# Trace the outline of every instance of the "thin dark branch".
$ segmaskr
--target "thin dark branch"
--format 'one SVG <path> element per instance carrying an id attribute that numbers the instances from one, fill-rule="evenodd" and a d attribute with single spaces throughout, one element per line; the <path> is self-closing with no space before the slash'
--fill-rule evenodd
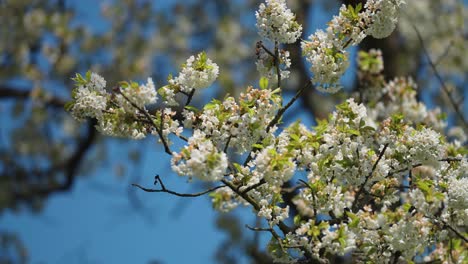
<path id="1" fill-rule="evenodd" d="M 228 138 L 225 146 L 223 150 L 225 153 L 226 153 L 230 143 L 232 137 L 232 133 Z"/>
<path id="2" fill-rule="evenodd" d="M 355 210 L 360 196 L 364 190 L 365 186 L 370 178 L 371 178 L 376 169 L 378 164 L 384 155 L 385 152 L 389 144 L 390 143 L 386 143 L 383 148 L 378 157 L 378 158 L 374 164 L 371 171 L 367 176 L 365 179 L 364 183 L 361 185 L 357 193 L 356 194 L 355 199 L 352 206 L 353 211 Z"/>
<path id="3" fill-rule="evenodd" d="M 195 93 L 195 89 L 192 89 L 188 95 L 187 100 L 185 104 L 186 106 L 190 104 L 192 100 Z"/>
<path id="4" fill-rule="evenodd" d="M 245 227 L 253 231 L 260 232 L 270 232 L 272 235 L 278 242 L 280 246 L 283 251 L 285 250 L 283 246 L 282 240 L 278 233 L 272 228 L 266 228 L 252 227 L 247 224 L 246 223 Z"/>
<path id="5" fill-rule="evenodd" d="M 311 192 L 313 200 L 313 206 L 314 216 L 317 217 L 317 216 L 316 199 L 314 191 L 308 183 L 301 179 L 298 181 L 303 184 L 303 185 L 311 190 Z"/>
<path id="6" fill-rule="evenodd" d="M 402 169 L 394 171 L 389 172 L 387 175 L 387 177 L 392 175 L 395 174 L 404 172 L 413 168 L 416 168 L 424 165 L 420 163 L 418 163 Z M 446 158 L 438 160 L 438 161 L 453 162 L 458 162 L 462 160 L 462 158 L 458 158 L 448 157 L 450 158 Z"/>
<path id="7" fill-rule="evenodd" d="M 311 87 L 312 84 L 309 80 L 302 88 L 298 90 L 293 98 L 283 107 L 278 111 L 273 120 L 269 123 L 267 127 L 267 131 L 269 131 L 271 128 L 272 127 L 277 124 L 283 115 L 295 102 L 301 95 L 305 90 Z"/>
<path id="8" fill-rule="evenodd" d="M 142 187 L 141 185 L 134 183 L 133 182 L 132 186 L 136 187 L 146 192 L 157 192 L 168 193 L 176 196 L 183 197 L 197 197 L 202 196 L 206 194 L 210 193 L 216 190 L 221 188 L 226 187 L 225 185 L 217 186 L 209 189 L 202 192 L 196 193 L 180 193 L 170 190 L 166 189 L 162 184 L 161 189 L 153 189 Z"/>
<path id="9" fill-rule="evenodd" d="M 33 99 L 32 92 L 31 90 L 22 89 L 15 87 L 2 84 L 1 83 L 0 88 L 0 99 L 17 99 L 26 100 Z M 45 98 L 41 97 L 38 100 L 48 106 L 55 108 L 63 108 L 67 101 L 61 98 L 49 95 L 48 94 Z"/>
<path id="10" fill-rule="evenodd" d="M 242 194 L 246 194 L 250 191 L 266 183 L 267 182 L 263 179 L 262 178 L 259 182 L 248 187 L 244 190 L 243 189 Z M 240 185 L 239 187 L 241 187 Z"/>
<path id="11" fill-rule="evenodd" d="M 453 232 L 459 237 L 463 240 L 466 242 L 464 243 L 468 243 L 468 238 L 466 237 L 461 233 L 450 225 L 444 221 L 443 220 L 441 221 L 445 228 L 446 227 L 448 228 Z"/>
<path id="12" fill-rule="evenodd" d="M 276 70 L 277 76 L 277 88 L 280 88 L 281 86 L 281 78 L 280 63 L 279 48 L 279 44 L 276 40 L 275 43 L 275 58 L 274 58 Z"/>
<path id="13" fill-rule="evenodd" d="M 155 124 L 153 119 L 150 115 L 146 110 L 147 109 L 143 109 L 130 100 L 121 90 L 120 87 L 116 87 L 115 91 L 124 97 L 124 99 L 128 101 L 131 105 L 142 113 L 148 120 L 148 121 L 152 123 L 160 138 L 162 143 L 163 143 L 164 149 L 166 153 L 172 155 L 172 153 L 167 142 L 166 141 L 163 135 L 162 130 Z M 161 120 L 161 124 L 163 122 L 162 118 Z"/>
<path id="14" fill-rule="evenodd" d="M 57 185 L 37 186 L 33 186 L 32 187 L 15 193 L 15 199 L 27 201 L 33 200 L 37 197 L 45 197 L 51 194 L 70 190 L 74 183 L 77 172 L 84 159 L 86 154 L 91 148 L 94 142 L 97 137 L 97 133 L 95 129 L 96 122 L 94 120 L 88 122 L 86 135 L 80 139 L 77 147 L 71 156 L 70 156 L 61 163 L 53 167 L 46 171 L 36 173 L 44 173 L 44 175 L 49 175 L 56 174 L 63 171 L 65 176 L 63 183 Z"/>
<path id="15" fill-rule="evenodd" d="M 310 88 L 312 84 L 309 80 L 302 88 L 298 90 L 293 98 L 284 106 L 280 109 L 278 111 L 273 120 L 271 120 L 266 129 L 267 133 L 274 125 L 276 125 L 282 117 L 285 112 L 290 108 L 306 89 Z M 253 152 L 259 149 L 258 148 L 254 148 L 249 154 L 244 163 L 244 167 L 252 158 L 252 152 Z"/>
<path id="16" fill-rule="evenodd" d="M 245 227 L 253 231 L 258 231 L 262 232 L 262 231 L 266 232 L 270 232 L 274 229 L 270 228 L 264 228 L 256 227 L 252 227 L 247 224 L 245 224 Z"/>
<path id="17" fill-rule="evenodd" d="M 261 41 L 260 41 L 256 44 L 258 45 L 266 52 L 275 59 L 277 58 L 276 55 L 267 48 L 265 47 Z"/>
<path id="18" fill-rule="evenodd" d="M 435 64 L 432 60 L 425 45 L 422 37 L 419 31 L 413 23 L 412 26 L 414 29 L 416 33 L 421 46 L 422 50 L 428 61 L 433 71 L 443 90 L 447 96 L 455 111 L 455 112 L 467 130 L 468 130 L 468 123 L 463 114 L 462 111 L 459 106 L 455 101 L 450 91 L 446 85 L 442 77 L 438 71 Z"/>

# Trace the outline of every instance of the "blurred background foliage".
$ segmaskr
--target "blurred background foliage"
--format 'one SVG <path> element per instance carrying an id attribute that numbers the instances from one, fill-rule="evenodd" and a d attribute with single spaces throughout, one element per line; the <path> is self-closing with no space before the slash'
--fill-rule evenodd
<path id="1" fill-rule="evenodd" d="M 227 94 L 239 94 L 247 85 L 256 84 L 259 78 L 255 68 L 255 45 L 259 38 L 256 32 L 254 13 L 261 1 L 243 0 L 155 1 L 143 0 L 84 1 L 63 0 L 0 0 L 0 113 L 2 117 L 0 133 L 0 217 L 4 211 L 40 213 L 52 195 L 70 192 L 78 177 L 85 177 L 98 168 L 105 166 L 112 167 L 117 179 L 138 180 L 128 175 L 131 167 L 139 166 L 142 154 L 141 145 L 129 144 L 126 153 L 121 154 L 128 162 L 122 163 L 109 159 L 109 139 L 97 134 L 92 121 L 77 123 L 64 111 L 63 106 L 69 98 L 74 74 L 92 70 L 105 77 L 110 87 L 122 80 L 142 80 L 151 75 L 157 87 L 164 86 L 168 74 L 177 72 L 178 67 L 189 56 L 203 50 L 220 66 L 220 75 L 215 89 L 208 95 L 220 98 Z M 380 48 L 383 52 L 386 78 L 411 75 L 418 83 L 420 99 L 430 107 L 438 105 L 446 112 L 449 125 L 467 125 L 453 113 L 453 107 L 435 79 L 414 27 L 420 31 L 423 42 L 460 108 L 466 109 L 468 59 L 468 34 L 466 1 L 448 0 L 408 1 L 397 30 L 388 38 L 381 40 L 368 38 L 361 44 L 360 49 Z M 270 263 L 269 259 L 258 245 L 258 238 L 245 234 L 245 227 L 232 215 L 218 215 L 218 227 L 229 235 L 214 255 L 219 263 L 237 263 L 238 254 L 246 255 L 253 263 Z M 342 3 L 356 5 L 360 0 L 287 0 L 288 4 L 304 27 L 303 40 L 317 28 L 323 28 Z M 325 118 L 335 104 L 357 90 L 356 68 L 352 66 L 344 83 L 346 93 L 324 95 L 312 90 L 306 91 L 300 103 L 302 111 L 307 111 L 317 118 Z M 21 242 L 21 238 L 4 227 L 0 231 L 0 253 L 0 263 L 28 263 L 27 250 Z M 307 63 L 301 57 L 300 42 L 285 46 L 291 53 L 292 64 L 291 75 L 284 89 L 291 94 L 310 79 Z M 136 208 L 140 203 L 130 187 L 128 195 Z M 195 105 L 206 101 L 203 94 L 195 98 Z M 294 114 L 285 116 L 294 120 Z"/>

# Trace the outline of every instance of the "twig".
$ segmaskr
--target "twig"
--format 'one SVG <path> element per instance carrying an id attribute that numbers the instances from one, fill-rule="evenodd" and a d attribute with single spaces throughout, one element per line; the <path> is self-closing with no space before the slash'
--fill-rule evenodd
<path id="1" fill-rule="evenodd" d="M 196 193 L 180 193 L 167 189 L 158 174 L 156 177 L 155 175 L 155 184 L 159 183 L 161 187 L 161 189 L 152 189 L 143 187 L 139 184 L 133 183 L 132 186 L 136 187 L 146 192 L 159 192 L 168 193 L 176 196 L 183 197 L 196 197 L 201 196 L 214 191 L 221 188 L 226 187 L 226 185 L 217 186 L 209 189 L 202 192 Z"/>
<path id="2" fill-rule="evenodd" d="M 258 231 L 263 232 L 261 231 L 270 232 L 274 229 L 270 228 L 264 228 L 256 227 L 252 227 L 247 224 L 245 224 L 245 227 L 253 231 Z"/>
<path id="3" fill-rule="evenodd" d="M 224 179 L 223 179 L 220 181 L 232 190 L 232 191 L 241 197 L 245 200 L 251 205 L 253 206 L 256 211 L 260 211 L 260 207 L 256 201 L 247 194 L 244 193 L 239 191 L 234 184 Z M 277 224 L 281 231 L 285 234 L 289 233 L 291 228 L 284 223 L 284 222 L 281 221 Z"/>
<path id="4" fill-rule="evenodd" d="M 361 185 L 355 197 L 355 199 L 352 206 L 353 212 L 356 208 L 358 199 L 359 199 L 359 197 L 364 190 L 365 186 L 370 178 L 371 178 L 376 169 L 378 164 L 384 155 L 385 152 L 389 144 L 390 143 L 386 143 L 383 148 L 378 157 L 378 158 L 374 164 L 371 171 L 367 176 L 365 179 L 364 183 Z"/>
<path id="5" fill-rule="evenodd" d="M 260 232 L 270 232 L 273 236 L 278 242 L 280 246 L 284 253 L 285 250 L 283 246 L 282 240 L 281 238 L 276 231 L 272 228 L 266 228 L 252 227 L 247 224 L 245 224 L 245 227 L 253 231 Z"/>
<path id="6" fill-rule="evenodd" d="M 242 194 L 246 194 L 250 191 L 266 183 L 267 182 L 263 179 L 262 178 L 259 182 L 248 187 L 244 190 L 243 189 Z M 239 186 L 239 188 L 241 187 L 243 186 Z"/>
<path id="7" fill-rule="evenodd" d="M 154 122 L 154 121 L 147 111 L 144 109 L 143 109 L 130 100 L 121 90 L 120 87 L 118 87 L 114 88 L 114 92 L 115 91 L 124 97 L 125 101 L 126 100 L 134 107 L 142 113 L 143 113 L 146 118 L 153 124 L 153 126 L 156 130 L 162 142 L 166 153 L 172 155 L 172 153 L 167 142 L 166 141 L 162 133 L 162 131 Z M 161 124 L 163 122 L 162 118 L 161 120 Z"/>
<path id="8" fill-rule="evenodd" d="M 277 124 L 283 115 L 294 103 L 301 95 L 306 89 L 311 88 L 309 87 L 313 84 L 309 81 L 308 80 L 307 84 L 297 91 L 295 95 L 285 106 L 281 108 L 275 116 L 273 120 L 271 121 L 270 122 L 267 127 L 267 131 L 269 131 L 271 128 L 272 127 Z"/>
<path id="9" fill-rule="evenodd" d="M 193 97 L 195 93 L 195 89 L 193 87 L 192 89 L 188 95 L 187 102 L 186 100 L 185 106 L 189 105 L 192 100 Z"/>
<path id="10" fill-rule="evenodd" d="M 310 185 L 306 182 L 304 180 L 300 179 L 299 182 L 301 182 L 303 185 L 311 190 L 313 201 L 313 206 L 314 216 L 317 217 L 317 216 L 316 199 L 314 191 Z"/>
<path id="11" fill-rule="evenodd" d="M 279 49 L 279 45 L 278 41 L 275 41 L 275 64 L 277 76 L 277 88 L 280 88 L 281 86 L 281 80 L 280 63 Z"/>
<path id="12" fill-rule="evenodd" d="M 225 146 L 223 150 L 225 153 L 226 153 L 230 143 L 232 137 L 232 133 L 228 138 Z"/>
<path id="13" fill-rule="evenodd" d="M 423 164 L 419 163 L 412 165 L 408 167 L 398 170 L 389 172 L 387 175 L 387 177 L 397 173 L 401 173 L 413 168 L 417 168 L 418 167 L 423 166 Z M 450 158 L 446 158 L 438 160 L 438 161 L 453 162 L 458 162 L 462 161 L 462 158 L 452 158 L 448 157 Z"/>
<path id="14" fill-rule="evenodd" d="M 441 220 L 441 221 L 445 228 L 446 227 L 448 228 L 453 232 L 459 237 L 463 240 L 466 242 L 464 243 L 468 243 L 468 238 L 466 237 L 457 230 L 447 223 L 445 221 Z"/>
<path id="15" fill-rule="evenodd" d="M 55 108 L 63 109 L 67 101 L 61 98 L 49 95 L 43 97 L 35 98 L 32 94 L 33 90 L 28 90 L 13 86 L 10 86 L 6 84 L 0 84 L 0 99 L 10 99 L 8 98 L 26 100 L 30 99 L 39 101 L 47 106 Z"/>
<path id="16" fill-rule="evenodd" d="M 257 46 L 261 47 L 262 49 L 275 59 L 277 58 L 276 55 L 263 45 L 263 42 L 259 41 L 258 43 L 257 41 Z"/>
<path id="17" fill-rule="evenodd" d="M 307 84 L 297 91 L 294 97 L 283 107 L 279 110 L 278 111 L 274 118 L 270 122 L 267 126 L 266 131 L 269 132 L 269 131 L 273 126 L 277 124 L 283 115 L 294 103 L 301 95 L 304 91 L 312 85 L 313 84 L 309 81 L 308 80 Z M 246 165 L 252 158 L 252 152 L 253 152 L 259 149 L 258 148 L 254 148 L 249 154 L 245 161 L 243 165 L 246 166 Z M 258 141 L 261 142 L 261 140 Z"/>
<path id="18" fill-rule="evenodd" d="M 420 33 L 416 26 L 413 23 L 412 26 L 414 29 L 416 33 L 421 46 L 422 50 L 428 61 L 433 71 L 443 90 L 447 96 L 455 111 L 455 112 L 467 130 L 468 130 L 468 123 L 459 107 L 453 98 L 450 91 L 446 85 L 445 84 L 443 79 L 439 73 L 436 67 L 436 66 L 430 57 Z"/>

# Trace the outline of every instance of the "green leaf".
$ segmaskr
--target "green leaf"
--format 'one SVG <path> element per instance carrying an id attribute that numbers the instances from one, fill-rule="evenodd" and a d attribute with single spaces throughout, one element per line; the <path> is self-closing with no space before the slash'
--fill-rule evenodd
<path id="1" fill-rule="evenodd" d="M 351 129 L 347 129 L 347 130 L 346 132 L 352 135 L 358 136 L 362 135 L 361 134 L 359 130 Z"/>
<path id="2" fill-rule="evenodd" d="M 259 85 L 261 89 L 267 89 L 268 87 L 269 82 L 267 78 L 265 77 L 261 77 L 259 81 Z"/>
<path id="3" fill-rule="evenodd" d="M 294 223 L 295 225 L 299 225 L 301 221 L 302 220 L 301 215 L 297 214 L 298 215 L 294 216 Z"/>
<path id="4" fill-rule="evenodd" d="M 405 212 L 408 212 L 409 210 L 412 206 L 412 205 L 408 203 L 404 203 L 406 204 L 403 204 L 402 208 L 403 208 Z"/>
<path id="5" fill-rule="evenodd" d="M 197 112 L 200 110 L 196 107 L 189 105 L 185 106 L 184 109 L 197 113 L 195 112 Z"/>
<path id="6" fill-rule="evenodd" d="M 242 168 L 240 164 L 238 163 L 233 163 L 233 165 L 238 172 L 241 172 Z"/>
<path id="7" fill-rule="evenodd" d="M 262 149 L 265 147 L 261 144 L 253 144 L 253 147 L 258 149 Z"/>
<path id="8" fill-rule="evenodd" d="M 341 246 L 344 247 L 346 246 L 346 242 L 345 238 L 341 237 L 339 238 L 338 239 L 338 240 Z"/>
<path id="9" fill-rule="evenodd" d="M 70 101 L 68 102 L 64 105 L 64 109 L 67 111 L 71 111 L 72 107 L 73 109 L 74 103 L 73 101 Z"/>
<path id="10" fill-rule="evenodd" d="M 347 216 L 351 219 L 351 222 L 347 225 L 352 228 L 356 228 L 358 225 L 360 220 L 359 217 L 351 212 L 346 212 Z"/>

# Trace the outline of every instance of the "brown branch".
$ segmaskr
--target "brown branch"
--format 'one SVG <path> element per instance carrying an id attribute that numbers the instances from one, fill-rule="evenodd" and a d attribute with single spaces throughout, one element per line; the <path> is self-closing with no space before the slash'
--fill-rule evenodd
<path id="1" fill-rule="evenodd" d="M 437 69 L 435 64 L 432 60 L 425 45 L 422 37 L 419 31 L 413 23 L 412 26 L 416 33 L 421 46 L 422 50 L 428 61 L 433 71 L 443 90 L 447 96 L 454 109 L 456 114 L 458 117 L 462 122 L 466 129 L 468 130 L 468 122 L 465 118 L 459 106 L 455 101 L 451 93 Z"/>
<path id="2" fill-rule="evenodd" d="M 16 99 L 25 100 L 34 99 L 33 95 L 32 97 L 33 90 L 29 89 L 25 89 L 7 85 L 2 83 L 0 86 L 0 99 Z M 46 105 L 55 108 L 63 108 L 67 102 L 63 99 L 55 96 L 47 95 L 46 99 L 42 97 L 38 99 Z"/>
<path id="3" fill-rule="evenodd" d="M 445 228 L 446 227 L 448 228 L 453 232 L 460 238 L 466 242 L 464 243 L 468 243 L 468 238 L 466 237 L 457 230 L 447 223 L 445 221 L 441 220 L 441 221 Z"/>
<path id="4" fill-rule="evenodd" d="M 275 58 L 274 58 L 276 70 L 277 76 L 277 88 L 280 88 L 281 86 L 281 78 L 280 63 L 279 48 L 279 44 L 276 40 L 275 43 Z"/>
<path id="5" fill-rule="evenodd" d="M 95 128 L 96 121 L 89 121 L 87 127 L 87 132 L 85 137 L 81 138 L 76 149 L 71 156 L 62 163 L 53 167 L 46 171 L 36 173 L 36 174 L 47 175 L 55 174 L 63 170 L 65 175 L 65 179 L 64 182 L 58 185 L 38 186 L 33 186 L 22 191 L 15 192 L 15 199 L 19 200 L 30 201 L 38 197 L 45 197 L 53 193 L 63 192 L 71 189 L 74 183 L 77 172 L 84 159 L 86 154 L 92 146 L 97 136 Z"/>
<path id="6" fill-rule="evenodd" d="M 189 105 L 191 102 L 195 93 L 195 89 L 193 88 L 187 96 L 187 100 L 185 104 L 185 106 Z"/>
<path id="7" fill-rule="evenodd" d="M 368 181 L 372 176 L 375 171 L 378 164 L 384 155 L 385 152 L 389 144 L 390 143 L 386 143 L 383 148 L 378 157 L 378 158 L 374 164 L 371 171 L 367 176 L 365 179 L 364 183 L 361 185 L 355 197 L 355 199 L 352 205 L 352 210 L 354 211 L 356 208 L 359 197 L 364 190 L 365 186 L 366 185 Z"/>
<path id="8" fill-rule="evenodd" d="M 272 228 L 266 228 L 252 227 L 247 224 L 245 224 L 245 227 L 253 231 L 260 232 L 270 232 L 272 235 L 278 242 L 280 246 L 283 251 L 284 252 L 285 252 L 285 248 L 283 246 L 282 240 L 281 238 L 276 231 Z"/>
<path id="9" fill-rule="evenodd" d="M 221 188 L 226 187 L 226 185 L 217 186 L 209 189 L 202 192 L 196 193 L 181 193 L 170 190 L 166 188 L 158 174 L 155 178 L 155 184 L 160 183 L 161 189 L 152 189 L 143 187 L 139 184 L 133 183 L 132 186 L 136 187 L 146 192 L 156 192 L 168 193 L 176 196 L 183 197 L 198 197 L 214 191 Z"/>
<path id="10" fill-rule="evenodd" d="M 302 88 L 297 91 L 295 95 L 286 105 L 279 109 L 277 113 L 267 126 L 266 131 L 269 132 L 269 131 L 273 126 L 277 124 L 284 114 L 295 102 L 308 87 L 309 89 L 312 84 L 309 80 Z M 254 148 L 249 154 L 245 161 L 244 162 L 244 167 L 252 158 L 252 152 L 259 150 L 257 149 L 259 148 Z M 258 141 L 261 142 L 261 140 Z"/>
<path id="11" fill-rule="evenodd" d="M 242 194 L 246 194 L 250 191 L 266 183 L 265 179 L 261 179 L 259 182 L 248 187 L 244 190 L 243 189 Z M 241 187 L 243 186 L 239 186 L 238 190 Z"/>
<path id="12" fill-rule="evenodd" d="M 172 153 L 167 142 L 166 141 L 163 135 L 162 131 L 154 122 L 153 118 L 151 117 L 146 109 L 143 109 L 130 100 L 121 90 L 120 87 L 116 87 L 115 86 L 114 91 L 119 94 L 135 108 L 141 112 L 148 120 L 148 121 L 152 123 L 161 140 L 162 144 L 163 142 L 164 149 L 167 154 L 172 155 Z M 160 122 L 162 123 L 163 121 L 162 116 Z"/>

